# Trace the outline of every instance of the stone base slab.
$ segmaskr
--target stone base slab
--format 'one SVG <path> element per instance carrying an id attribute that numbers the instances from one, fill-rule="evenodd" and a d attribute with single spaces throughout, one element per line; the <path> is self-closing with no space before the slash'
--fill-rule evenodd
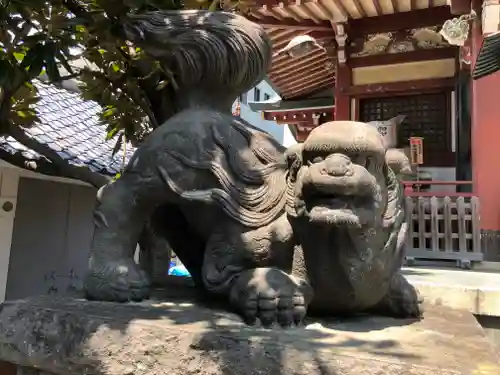
<path id="1" fill-rule="evenodd" d="M 403 273 L 410 283 L 414 285 L 427 303 L 452 308 L 467 310 L 474 314 L 500 317 L 500 272 L 482 272 L 470 270 L 417 267 L 403 269 Z"/>
<path id="2" fill-rule="evenodd" d="M 359 317 L 346 320 L 329 321 L 309 320 L 306 327 L 284 330 L 279 328 L 269 329 L 245 326 L 237 316 L 214 307 L 182 299 L 167 303 L 152 301 L 134 304 L 121 304 L 96 302 L 60 297 L 37 297 L 18 301 L 6 302 L 0 305 L 0 360 L 58 375 L 175 375 L 179 374 L 218 375 L 310 375 L 500 375 L 500 357 L 492 348 L 479 325 L 470 312 L 455 310 L 437 306 L 428 306 L 423 320 L 419 322 L 378 317 Z"/>

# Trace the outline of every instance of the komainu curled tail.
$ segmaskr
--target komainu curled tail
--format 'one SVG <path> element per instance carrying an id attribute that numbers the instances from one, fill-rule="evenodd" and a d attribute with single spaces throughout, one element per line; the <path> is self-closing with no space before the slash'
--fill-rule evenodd
<path id="1" fill-rule="evenodd" d="M 158 59 L 166 73 L 170 76 L 171 87 L 174 91 L 175 103 L 180 109 L 193 108 L 201 102 L 210 108 L 228 112 L 237 96 L 251 89 L 264 78 L 271 61 L 271 44 L 263 28 L 241 16 L 231 13 L 194 10 L 183 10 L 181 11 L 160 11 L 137 15 L 131 15 L 125 23 L 124 28 L 128 39 L 141 46 L 151 55 Z"/>

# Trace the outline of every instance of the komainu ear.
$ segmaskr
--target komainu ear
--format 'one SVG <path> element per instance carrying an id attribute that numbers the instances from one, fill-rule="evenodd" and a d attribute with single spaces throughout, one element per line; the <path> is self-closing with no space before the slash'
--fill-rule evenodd
<path id="1" fill-rule="evenodd" d="M 406 154 L 404 149 L 398 148 L 391 148 L 386 151 L 385 159 L 387 164 L 394 172 L 398 177 L 411 174 L 412 170 L 409 158 Z"/>
<path id="2" fill-rule="evenodd" d="M 388 122 L 398 125 L 400 124 L 405 120 L 406 116 L 407 115 L 398 115 L 388 120 Z"/>
<path id="3" fill-rule="evenodd" d="M 297 174 L 303 163 L 302 155 L 303 145 L 299 143 L 286 148 L 288 149 L 285 152 L 285 156 L 288 169 L 289 178 L 290 178 L 292 182 L 295 182 Z"/>

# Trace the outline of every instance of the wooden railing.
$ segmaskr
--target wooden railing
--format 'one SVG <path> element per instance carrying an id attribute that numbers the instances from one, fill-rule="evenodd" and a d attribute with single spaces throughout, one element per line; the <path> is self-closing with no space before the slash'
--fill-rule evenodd
<path id="1" fill-rule="evenodd" d="M 418 185 L 423 184 L 433 186 L 449 186 L 470 185 L 471 181 L 404 181 L 405 191 L 405 200 L 407 220 L 409 224 L 409 232 L 407 244 L 407 258 L 410 264 L 416 259 L 456 261 L 460 267 L 469 268 L 472 261 L 481 261 L 483 257 L 480 246 L 479 213 L 479 200 L 473 193 L 440 191 L 430 192 L 424 192 L 418 191 Z"/>

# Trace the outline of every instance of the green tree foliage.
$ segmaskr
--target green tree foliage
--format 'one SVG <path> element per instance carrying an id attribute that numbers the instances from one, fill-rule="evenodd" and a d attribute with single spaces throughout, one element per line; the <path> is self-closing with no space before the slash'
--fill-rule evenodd
<path id="1" fill-rule="evenodd" d="M 37 91 L 31 80 L 45 74 L 53 84 L 69 78 L 78 78 L 81 83 L 83 99 L 97 101 L 102 107 L 101 120 L 107 124 L 107 139 L 116 138 L 115 152 L 121 147 L 124 138 L 133 142 L 138 141 L 169 116 L 169 109 L 165 107 L 163 98 L 169 94 L 169 79 L 156 60 L 144 53 L 141 49 L 124 39 L 121 27 L 123 17 L 127 14 L 162 9 L 226 9 L 239 10 L 249 7 L 247 3 L 216 0 L 118 0 L 0 0 L 0 131 L 4 134 L 11 132 L 13 126 L 18 128 L 29 127 L 37 118 L 32 106 L 37 102 Z M 82 66 L 82 57 L 87 63 Z M 75 66 L 74 61 L 79 61 L 79 66 Z"/>

